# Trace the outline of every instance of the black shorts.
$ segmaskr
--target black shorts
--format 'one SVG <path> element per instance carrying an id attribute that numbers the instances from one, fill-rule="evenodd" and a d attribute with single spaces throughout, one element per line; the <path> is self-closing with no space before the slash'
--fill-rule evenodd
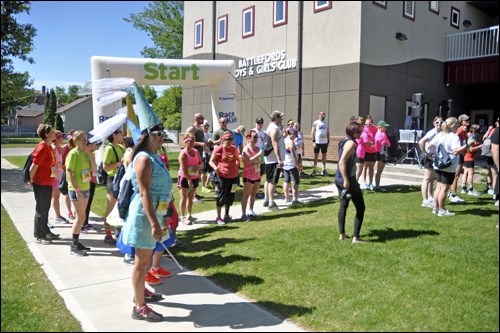
<path id="1" fill-rule="evenodd" d="M 178 176 L 178 187 L 180 188 L 189 189 L 188 180 L 188 179 L 182 176 Z M 199 185 L 199 178 L 195 179 L 192 179 L 193 187 L 193 188 L 197 188 Z"/>
<path id="2" fill-rule="evenodd" d="M 365 153 L 364 162 L 374 162 L 376 161 L 376 157 L 377 153 Z"/>
<path id="3" fill-rule="evenodd" d="M 327 149 L 328 145 L 327 143 L 323 144 L 316 144 L 316 146 L 314 148 L 314 153 L 317 154 L 321 151 L 321 153 L 325 154 L 327 153 Z"/>
<path id="4" fill-rule="evenodd" d="M 278 168 L 278 163 L 274 163 L 270 164 L 265 164 L 266 172 L 266 181 L 271 184 L 276 185 L 278 182 L 280 177 L 281 169 L 282 168 Z"/>
<path id="5" fill-rule="evenodd" d="M 284 176 L 284 183 L 288 183 L 292 182 L 296 185 L 299 185 L 300 183 L 300 178 L 299 173 L 297 167 L 295 167 L 289 170 L 283 170 Z"/>
<path id="6" fill-rule="evenodd" d="M 435 170 L 436 172 L 436 182 L 448 185 L 454 184 L 453 183 L 455 177 L 455 173 L 453 173 L 442 171 L 438 169 L 439 170 Z"/>
<path id="7" fill-rule="evenodd" d="M 113 191 L 113 184 L 114 176 L 112 177 L 108 175 L 106 185 L 106 189 L 107 193 L 112 193 Z"/>
<path id="8" fill-rule="evenodd" d="M 386 156 L 383 154 L 377 153 L 376 156 L 376 160 L 383 163 L 386 163 Z"/>
<path id="9" fill-rule="evenodd" d="M 475 165 L 474 161 L 464 161 L 463 167 L 464 166 L 466 168 L 474 168 L 474 163 Z"/>

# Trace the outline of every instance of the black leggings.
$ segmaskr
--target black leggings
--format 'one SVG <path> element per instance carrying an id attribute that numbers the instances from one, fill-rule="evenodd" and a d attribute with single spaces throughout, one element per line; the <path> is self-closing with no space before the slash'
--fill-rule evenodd
<path id="1" fill-rule="evenodd" d="M 351 195 L 351 199 L 340 199 L 340 204 L 338 214 L 338 218 L 339 234 L 345 234 L 345 222 L 347 209 L 349 205 L 349 201 L 352 200 L 356 209 L 356 214 L 354 220 L 354 230 L 353 237 L 359 238 L 359 236 L 364 217 L 365 205 L 362 192 L 358 183 L 355 178 L 349 178 L 349 191 Z M 344 185 L 336 181 L 336 185 L 340 195 Z"/>

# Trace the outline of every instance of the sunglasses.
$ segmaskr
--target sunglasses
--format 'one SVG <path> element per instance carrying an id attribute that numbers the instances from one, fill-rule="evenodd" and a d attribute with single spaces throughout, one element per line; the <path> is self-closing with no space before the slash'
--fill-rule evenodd
<path id="1" fill-rule="evenodd" d="M 163 137 L 165 134 L 165 132 L 163 131 L 148 131 L 150 136 L 153 136 L 157 138 Z"/>
<path id="2" fill-rule="evenodd" d="M 209 125 L 205 125 L 204 128 L 209 128 Z"/>
<path id="3" fill-rule="evenodd" d="M 233 141 L 233 138 L 227 138 L 229 139 L 225 139 L 224 141 Z"/>
<path id="4" fill-rule="evenodd" d="M 114 134 L 123 134 L 123 131 L 115 131 Z"/>
<path id="5" fill-rule="evenodd" d="M 258 139 L 260 137 L 256 136 L 253 136 L 250 138 L 254 139 Z"/>
<path id="6" fill-rule="evenodd" d="M 444 123 L 442 122 L 434 122 L 434 124 L 439 124 L 440 125 Z"/>

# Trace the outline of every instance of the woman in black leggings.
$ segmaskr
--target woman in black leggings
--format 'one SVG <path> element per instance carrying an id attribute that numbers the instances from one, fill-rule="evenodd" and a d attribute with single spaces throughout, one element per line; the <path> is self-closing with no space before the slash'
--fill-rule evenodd
<path id="1" fill-rule="evenodd" d="M 338 167 L 336 172 L 335 181 L 340 197 L 340 204 L 338 214 L 339 240 L 345 240 L 345 224 L 346 212 L 349 205 L 349 201 L 352 200 L 356 209 L 356 214 L 354 220 L 354 231 L 352 243 L 364 243 L 359 235 L 364 217 L 365 205 L 362 192 L 356 178 L 356 144 L 355 139 L 359 138 L 362 131 L 361 125 L 356 122 L 350 122 L 346 127 L 346 137 L 342 139 L 339 145 L 338 152 L 339 160 Z"/>

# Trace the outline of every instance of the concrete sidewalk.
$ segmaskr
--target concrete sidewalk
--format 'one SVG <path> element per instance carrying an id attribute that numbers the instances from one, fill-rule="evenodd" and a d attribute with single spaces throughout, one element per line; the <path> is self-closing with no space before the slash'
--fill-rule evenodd
<path id="1" fill-rule="evenodd" d="M 57 290 L 64 299 L 69 310 L 81 323 L 84 331 L 259 331 L 288 332 L 305 330 L 289 321 L 281 319 L 260 308 L 251 301 L 220 288 L 195 272 L 180 268 L 168 257 L 162 257 L 162 265 L 176 274 L 162 283 L 153 288 L 164 295 L 164 300 L 152 304 L 154 309 L 166 317 L 163 323 L 149 323 L 131 319 L 132 306 L 131 265 L 127 265 L 122 262 L 122 254 L 114 247 L 103 244 L 103 233 L 81 234 L 82 243 L 92 248 L 88 257 L 76 257 L 69 254 L 69 247 L 71 240 L 71 224 L 57 224 L 53 232 L 61 234 L 61 239 L 48 246 L 37 244 L 33 236 L 33 222 L 35 207 L 35 202 L 32 189 L 21 182 L 20 170 L 2 158 L 1 163 L 2 198 L 1 202 L 33 254 Z M 330 197 L 337 194 L 334 184 L 301 193 L 300 200 L 307 201 Z M 181 223 L 178 230 L 190 230 L 203 227 L 214 222 L 216 214 L 214 210 L 193 215 L 198 218 L 197 223 L 188 226 Z M 257 214 L 264 214 L 269 210 L 263 206 L 263 200 L 257 200 L 254 209 Z M 240 204 L 231 207 L 231 214 L 235 220 L 241 216 Z M 382 179 L 382 185 L 400 184 L 401 180 Z M 102 227 L 101 219 L 93 215 L 91 224 Z M 282 210 L 287 208 L 282 198 L 275 201 Z M 51 209 L 49 216 L 52 220 L 55 216 Z M 65 205 L 61 204 L 61 211 L 65 214 Z"/>

